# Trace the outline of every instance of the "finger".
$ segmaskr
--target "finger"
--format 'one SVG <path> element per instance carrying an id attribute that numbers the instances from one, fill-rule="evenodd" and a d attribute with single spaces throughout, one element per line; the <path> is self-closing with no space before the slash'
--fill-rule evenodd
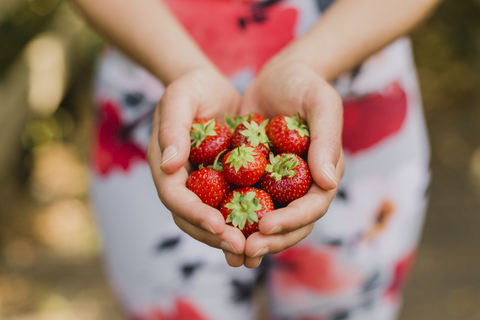
<path id="1" fill-rule="evenodd" d="M 263 256 L 259 256 L 254 258 L 245 256 L 244 261 L 243 265 L 244 263 L 245 267 L 252 269 L 255 268 L 256 268 L 259 266 L 263 259 Z"/>
<path id="2" fill-rule="evenodd" d="M 186 163 L 188 159 L 190 150 L 190 130 L 200 103 L 198 95 L 188 82 L 182 81 L 168 86 L 159 104 L 157 122 L 158 120 L 158 141 L 163 154 L 160 163 L 160 168 L 167 173 L 172 173 L 176 171 Z"/>
<path id="3" fill-rule="evenodd" d="M 226 226 L 225 231 L 221 234 L 215 235 L 201 228 L 195 226 L 191 224 L 187 221 L 178 216 L 174 215 L 173 214 L 173 218 L 178 227 L 193 238 L 212 247 L 216 248 L 221 249 L 229 252 L 236 255 L 243 255 L 245 246 L 245 238 L 241 232 L 236 228 L 230 226 Z"/>
<path id="4" fill-rule="evenodd" d="M 223 232 L 225 227 L 225 222 L 223 217 L 219 211 L 203 203 L 195 194 L 185 187 L 185 183 L 182 181 L 179 183 L 174 181 L 174 182 L 163 181 L 161 186 L 158 187 L 160 199 L 171 212 L 194 225 L 208 231 L 213 234 L 219 234 Z M 183 168 L 180 170 L 185 171 L 186 176 L 186 172 Z M 172 179 L 174 177 L 168 177 Z"/>
<path id="5" fill-rule="evenodd" d="M 147 158 L 149 162 L 153 178 L 159 197 L 162 202 L 170 211 L 186 220 L 191 224 L 204 229 L 213 234 L 219 234 L 223 232 L 225 227 L 224 219 L 219 211 L 205 204 L 192 192 L 186 188 L 185 184 L 188 177 L 188 173 L 184 167 L 174 173 L 167 174 L 161 170 L 158 164 L 162 156 L 159 146 L 153 136 L 148 147 Z"/>
<path id="6" fill-rule="evenodd" d="M 264 215 L 259 223 L 259 229 L 262 234 L 273 234 L 289 232 L 310 224 L 321 218 L 327 211 L 332 200 L 336 193 L 337 189 L 330 190 L 326 191 L 314 183 L 313 183 L 307 193 L 302 197 L 293 201 L 285 207 L 269 212 Z M 344 163 L 342 159 L 337 166 L 336 171 L 336 175 L 340 177 L 343 175 Z"/>
<path id="7" fill-rule="evenodd" d="M 245 256 L 243 254 L 241 255 L 234 254 L 228 251 L 225 251 L 224 249 L 225 258 L 229 266 L 234 267 L 239 267 L 243 265 L 244 263 Z"/>
<path id="8" fill-rule="evenodd" d="M 262 234 L 273 234 L 289 232 L 308 225 L 320 219 L 327 211 L 331 202 L 337 191 L 337 189 L 327 191 L 320 188 L 314 183 L 304 196 L 292 202 L 286 207 L 269 212 L 264 215 L 259 223 L 259 229 Z M 344 170 L 344 159 L 342 151 L 336 170 L 336 175 L 342 178 Z"/>
<path id="9" fill-rule="evenodd" d="M 314 222 L 308 225 L 288 233 L 271 235 L 265 235 L 261 233 L 256 233 L 250 236 L 247 240 L 245 250 L 245 260 L 244 265 L 248 267 L 256 267 L 261 262 L 261 258 L 266 254 L 272 254 L 280 252 L 296 244 L 307 236 L 313 230 Z"/>
<path id="10" fill-rule="evenodd" d="M 282 208 L 266 213 L 262 218 L 259 224 L 259 229 L 261 233 L 267 234 L 275 234 L 289 232 L 309 224 L 321 218 L 327 211 L 330 203 L 335 193 L 334 191 L 326 191 L 313 184 L 308 192 L 302 197 L 292 202 L 286 207 Z"/>
<path id="11" fill-rule="evenodd" d="M 334 89 L 327 83 L 320 79 L 313 89 L 306 91 L 304 99 L 306 116 L 310 127 L 311 143 L 309 148 L 308 161 L 313 180 L 322 188 L 326 190 L 331 190 L 337 187 L 340 179 L 336 171 L 336 167 L 339 161 L 342 147 L 341 140 L 341 136 L 343 124 L 343 109 L 341 99 Z"/>

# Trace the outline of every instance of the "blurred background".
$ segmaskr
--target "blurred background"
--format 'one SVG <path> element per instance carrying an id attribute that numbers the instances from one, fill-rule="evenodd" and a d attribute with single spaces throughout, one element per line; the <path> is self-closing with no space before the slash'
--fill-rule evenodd
<path id="1" fill-rule="evenodd" d="M 60 0 L 0 0 L 0 320 L 77 320 L 124 319 L 106 282 L 100 255 L 101 246 L 88 196 L 88 148 L 92 125 L 92 109 L 90 97 L 91 79 L 96 55 L 102 48 L 102 40 L 85 25 L 68 3 Z M 431 201 L 417 260 L 406 294 L 401 320 L 449 320 L 453 319 L 480 320 L 480 140 L 480 0 L 445 0 L 429 19 L 412 33 L 416 59 L 432 146 L 432 168 Z"/>

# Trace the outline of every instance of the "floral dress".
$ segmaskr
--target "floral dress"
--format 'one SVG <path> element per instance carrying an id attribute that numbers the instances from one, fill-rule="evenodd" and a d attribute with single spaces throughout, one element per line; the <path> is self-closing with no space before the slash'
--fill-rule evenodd
<path id="1" fill-rule="evenodd" d="M 111 284 L 129 319 L 144 320 L 241 320 L 255 319 L 254 287 L 260 282 L 266 286 L 268 319 L 322 320 L 359 319 L 378 320 L 393 320 L 397 316 L 401 303 L 402 292 L 413 263 L 424 217 L 429 176 L 429 147 L 409 39 L 400 38 L 353 70 L 342 75 L 332 83 L 344 100 L 343 145 L 346 163 L 345 173 L 328 213 L 316 223 L 310 235 L 295 246 L 274 255 L 267 255 L 258 269 L 232 268 L 226 264 L 222 251 L 198 242 L 182 232 L 174 223 L 170 213 L 159 200 L 151 176 L 145 153 L 151 130 L 152 113 L 164 90 L 164 86 L 155 78 L 115 49 L 106 49 L 99 61 L 95 90 L 95 103 L 99 109 L 92 155 L 92 193 L 103 240 L 106 266 Z M 219 0 L 167 0 L 169 7 L 208 56 L 242 93 L 265 62 L 273 55 L 312 26 L 333 1 L 329 0 L 269 0 L 265 1 Z"/>

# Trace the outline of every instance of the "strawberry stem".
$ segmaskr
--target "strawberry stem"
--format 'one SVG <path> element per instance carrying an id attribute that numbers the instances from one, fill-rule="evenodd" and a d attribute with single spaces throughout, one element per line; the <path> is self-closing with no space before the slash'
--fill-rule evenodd
<path id="1" fill-rule="evenodd" d="M 222 154 L 228 150 L 226 149 L 218 153 L 214 161 L 213 165 L 209 166 L 212 169 L 222 172 L 223 170 L 221 163 L 222 162 L 218 162 L 219 159 Z"/>

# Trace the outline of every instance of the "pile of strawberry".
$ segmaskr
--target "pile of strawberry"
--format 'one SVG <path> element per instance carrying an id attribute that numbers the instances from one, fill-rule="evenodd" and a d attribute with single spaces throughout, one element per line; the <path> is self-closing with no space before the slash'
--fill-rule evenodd
<path id="1" fill-rule="evenodd" d="M 237 116 L 233 118 L 226 117 L 227 126 L 213 119 L 199 119 L 193 123 L 190 134 L 191 141 L 190 162 L 198 168 L 187 178 L 186 187 L 192 191 L 205 203 L 215 208 L 219 208 L 227 223 L 240 229 L 246 237 L 258 230 L 258 223 L 265 213 L 301 197 L 307 192 L 311 184 L 311 175 L 305 160 L 310 142 L 308 129 L 298 114 L 292 117 L 278 116 L 270 120 L 259 114 L 251 114 L 247 117 Z"/>

